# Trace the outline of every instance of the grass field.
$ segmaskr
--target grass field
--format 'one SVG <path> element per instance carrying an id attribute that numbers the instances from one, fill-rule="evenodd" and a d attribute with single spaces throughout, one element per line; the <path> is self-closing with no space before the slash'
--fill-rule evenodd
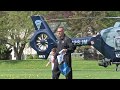
<path id="1" fill-rule="evenodd" d="M 45 67 L 45 66 L 47 62 L 47 60 L 22 60 L 18 61 L 17 59 L 17 61 L 13 60 L 0 60 L 0 79 L 51 79 L 51 65 L 50 65 L 47 67 Z M 74 58 L 72 61 L 73 71 L 73 79 L 120 79 L 120 69 L 117 73 L 115 70 L 115 65 L 109 66 L 106 68 L 98 66 L 98 62 L 97 61 L 89 60 L 89 61 L 77 59 Z M 60 78 L 61 79 L 65 79 L 65 78 L 61 73 Z"/>

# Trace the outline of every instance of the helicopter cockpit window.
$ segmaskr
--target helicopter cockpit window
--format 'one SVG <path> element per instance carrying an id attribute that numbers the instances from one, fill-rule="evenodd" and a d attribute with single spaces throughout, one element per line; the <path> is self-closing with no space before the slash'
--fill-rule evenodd
<path id="1" fill-rule="evenodd" d="M 106 29 L 105 29 L 100 32 L 102 38 L 106 44 L 116 49 L 116 50 L 120 50 L 120 28 L 118 27 L 115 28 L 111 27 Z"/>
<path id="2" fill-rule="evenodd" d="M 115 50 L 120 50 L 120 30 L 117 30 L 117 35 L 115 37 Z"/>

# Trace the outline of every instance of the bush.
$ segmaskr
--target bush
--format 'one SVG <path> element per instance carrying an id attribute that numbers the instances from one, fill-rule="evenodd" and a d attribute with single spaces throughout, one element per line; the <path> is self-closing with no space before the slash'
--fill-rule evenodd
<path id="1" fill-rule="evenodd" d="M 35 54 L 33 58 L 35 59 L 39 59 L 39 57 L 36 53 L 36 56 Z"/>
<path id="2" fill-rule="evenodd" d="M 0 45 L 0 60 L 10 60 L 11 59 L 11 55 L 12 49 L 7 48 L 5 45 L 3 46 Z"/>
<path id="3" fill-rule="evenodd" d="M 33 59 L 33 57 L 30 53 L 30 55 L 27 55 L 26 59 Z"/>

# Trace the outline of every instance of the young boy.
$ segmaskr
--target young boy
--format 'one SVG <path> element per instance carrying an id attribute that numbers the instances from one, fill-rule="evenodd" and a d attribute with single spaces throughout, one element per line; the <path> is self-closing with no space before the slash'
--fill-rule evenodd
<path id="1" fill-rule="evenodd" d="M 55 61 L 54 57 L 56 52 L 56 48 L 53 48 L 51 51 L 49 60 L 47 64 L 46 63 L 46 67 L 51 63 L 52 76 L 53 79 L 53 74 L 54 62 Z"/>

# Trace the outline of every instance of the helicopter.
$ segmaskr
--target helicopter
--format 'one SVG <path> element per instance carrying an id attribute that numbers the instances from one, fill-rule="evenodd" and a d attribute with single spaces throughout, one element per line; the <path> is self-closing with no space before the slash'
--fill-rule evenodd
<path id="1" fill-rule="evenodd" d="M 77 47 L 78 46 L 83 46 L 87 45 L 92 46 L 101 53 L 104 57 L 102 60 L 99 60 L 98 65 L 100 66 L 107 67 L 107 66 L 112 64 L 116 64 L 116 71 L 118 71 L 118 67 L 120 63 L 120 22 L 116 22 L 113 27 L 109 27 L 105 29 L 100 30 L 95 36 L 89 36 L 78 38 L 70 38 L 72 39 L 72 43 Z M 32 21 L 35 28 L 35 30 L 34 34 L 31 38 L 30 41 L 30 45 L 37 53 L 41 59 L 47 59 L 50 53 L 52 48 L 54 48 L 57 44 L 57 39 L 56 37 L 50 28 L 43 16 L 31 16 Z"/>

